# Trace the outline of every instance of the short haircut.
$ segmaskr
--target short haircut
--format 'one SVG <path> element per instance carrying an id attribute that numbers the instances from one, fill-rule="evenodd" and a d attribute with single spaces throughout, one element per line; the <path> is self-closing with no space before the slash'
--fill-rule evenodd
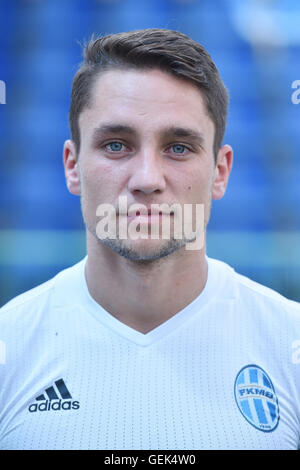
<path id="1" fill-rule="evenodd" d="M 81 112 L 90 105 L 91 95 L 93 85 L 102 72 L 115 69 L 142 70 L 159 69 L 175 77 L 183 79 L 196 85 L 200 91 L 208 113 L 215 126 L 215 132 L 213 148 L 215 161 L 223 140 L 225 131 L 229 96 L 215 64 L 204 47 L 184 34 L 174 30 L 152 28 L 108 35 L 96 38 L 93 36 L 83 49 L 83 55 L 84 59 L 76 73 L 73 80 L 69 118 L 71 134 L 78 154 L 80 150 L 80 132 L 78 120 Z"/>

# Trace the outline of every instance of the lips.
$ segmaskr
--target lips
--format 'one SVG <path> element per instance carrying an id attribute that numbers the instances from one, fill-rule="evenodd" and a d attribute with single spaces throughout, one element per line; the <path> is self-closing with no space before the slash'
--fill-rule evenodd
<path id="1" fill-rule="evenodd" d="M 159 215 L 174 215 L 174 213 L 173 211 L 169 212 L 170 211 L 165 211 L 155 208 L 148 208 L 146 213 L 145 207 L 139 210 L 138 208 L 133 210 L 133 209 L 128 211 L 127 216 L 131 217 L 134 216 L 144 216 L 144 217 L 148 215 L 148 216 Z"/>
<path id="2" fill-rule="evenodd" d="M 139 215 L 143 216 L 148 215 L 148 216 L 155 215 L 161 215 L 164 213 L 161 211 L 157 211 L 149 209 L 148 208 L 148 212 L 146 213 L 142 211 L 136 210 L 138 211 L 134 211 L 136 216 L 141 216 Z M 128 215 L 130 215 L 129 213 Z"/>

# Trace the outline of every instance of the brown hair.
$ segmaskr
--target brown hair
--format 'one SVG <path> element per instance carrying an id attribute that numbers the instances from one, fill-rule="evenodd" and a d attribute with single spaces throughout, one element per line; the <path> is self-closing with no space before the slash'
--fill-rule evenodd
<path id="1" fill-rule="evenodd" d="M 166 29 L 159 29 L 153 28 L 109 35 L 97 38 L 92 37 L 83 50 L 84 59 L 73 79 L 69 119 L 71 134 L 78 153 L 80 149 L 80 133 L 78 121 L 79 115 L 89 105 L 92 86 L 102 71 L 113 69 L 145 69 L 158 68 L 176 77 L 184 79 L 196 85 L 200 90 L 206 106 L 208 114 L 215 125 L 214 150 L 215 160 L 223 139 L 225 130 L 229 96 L 216 67 L 207 51 L 199 44 L 184 34 L 179 32 Z"/>

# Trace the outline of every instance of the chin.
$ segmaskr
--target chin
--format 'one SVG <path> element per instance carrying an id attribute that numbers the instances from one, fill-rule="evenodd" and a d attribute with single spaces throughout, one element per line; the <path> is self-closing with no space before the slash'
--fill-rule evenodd
<path id="1" fill-rule="evenodd" d="M 185 246 L 186 242 L 182 240 L 173 240 L 175 239 L 167 240 L 145 240 L 141 239 L 135 240 L 118 240 L 106 239 L 100 241 L 111 248 L 114 252 L 127 259 L 133 261 L 147 263 L 156 261 L 172 254 Z"/>

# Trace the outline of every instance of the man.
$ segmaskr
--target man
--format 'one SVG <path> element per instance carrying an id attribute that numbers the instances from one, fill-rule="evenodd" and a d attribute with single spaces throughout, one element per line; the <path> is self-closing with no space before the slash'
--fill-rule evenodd
<path id="1" fill-rule="evenodd" d="M 6 363 L 0 366 L 0 448 L 7 449 L 297 449 L 300 442 L 300 366 L 293 358 L 293 345 L 300 337 L 300 310 L 298 304 L 238 274 L 230 266 L 206 256 L 204 234 L 209 219 L 211 200 L 224 196 L 232 164 L 232 148 L 223 144 L 228 97 L 215 65 L 204 48 L 181 33 L 167 30 L 149 29 L 92 39 L 85 49 L 85 60 L 74 78 L 70 111 L 71 140 L 65 142 L 63 154 L 68 191 L 80 197 L 87 238 L 87 258 L 49 281 L 9 302 L 0 313 L 1 340 L 6 344 Z M 180 208 L 193 207 L 192 215 L 180 218 Z M 202 223 L 197 223 L 196 207 L 204 207 Z M 111 208 L 106 217 L 106 234 L 101 223 L 104 208 Z M 169 236 L 163 237 L 164 223 L 170 221 Z M 195 229 L 177 235 L 186 223 Z M 120 207 L 120 202 L 128 201 L 125 209 Z"/>

